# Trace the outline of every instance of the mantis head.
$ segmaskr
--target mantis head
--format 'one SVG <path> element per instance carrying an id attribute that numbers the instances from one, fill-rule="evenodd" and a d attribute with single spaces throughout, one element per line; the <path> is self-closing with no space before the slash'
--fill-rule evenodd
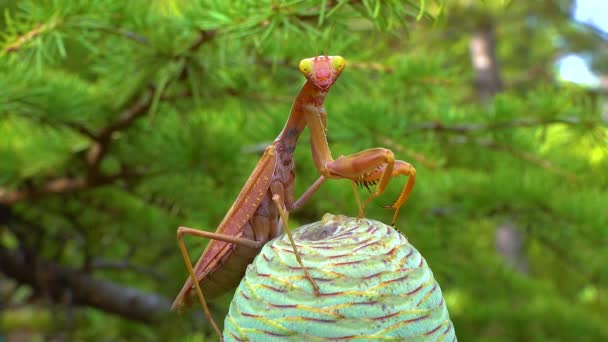
<path id="1" fill-rule="evenodd" d="M 322 90 L 326 92 L 337 79 L 343 70 L 346 64 L 346 62 L 344 58 L 340 56 L 319 56 L 301 60 L 299 64 L 299 70 L 304 74 L 308 81 L 309 81 Z"/>

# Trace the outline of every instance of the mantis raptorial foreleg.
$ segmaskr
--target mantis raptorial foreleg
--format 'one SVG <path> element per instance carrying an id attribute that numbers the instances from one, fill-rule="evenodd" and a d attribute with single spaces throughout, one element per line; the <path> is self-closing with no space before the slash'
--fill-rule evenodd
<path id="1" fill-rule="evenodd" d="M 304 265 L 301 259 L 300 253 L 298 251 L 290 229 L 288 223 L 288 218 L 289 214 L 284 205 L 279 194 L 274 194 L 272 199 L 274 202 L 279 212 L 283 226 L 283 228 L 289 239 L 296 258 L 302 269 L 306 277 L 311 284 L 316 295 L 320 295 L 320 290 L 318 286 Z"/>
<path id="2" fill-rule="evenodd" d="M 396 209 L 391 223 L 394 225 L 400 208 L 406 201 L 414 185 L 416 173 L 415 168 L 409 163 L 395 159 L 392 151 L 382 148 L 375 148 L 356 153 L 348 156 L 344 156 L 332 161 L 327 162 L 325 166 L 327 174 L 332 178 L 345 178 L 353 180 L 354 182 L 369 183 L 374 183 L 378 182 L 378 187 L 365 201 L 361 206 L 357 193 L 357 200 L 359 208 L 359 216 L 362 216 L 365 209 L 369 202 L 384 192 L 391 178 L 400 175 L 404 175 L 409 176 L 408 182 L 402 190 L 399 196 L 390 207 Z"/>
<path id="3" fill-rule="evenodd" d="M 409 163 L 399 160 L 395 160 L 391 163 L 391 158 L 385 158 L 386 162 L 382 157 L 388 151 L 391 156 L 392 151 L 380 148 L 359 152 L 348 156 L 342 156 L 332 162 L 327 164 L 327 170 L 334 173 L 333 178 L 348 178 L 352 180 L 351 184 L 358 208 L 358 216 L 363 217 L 365 208 L 372 199 L 383 193 L 388 183 L 387 180 L 382 187 L 382 177 L 386 174 L 388 169 L 392 168 L 392 172 L 386 179 L 402 175 L 408 176 L 408 181 L 402 190 L 399 196 L 389 208 L 396 209 L 391 223 L 394 225 L 400 208 L 406 202 L 415 184 L 416 172 L 415 168 Z M 311 198 L 314 193 L 327 179 L 325 176 L 320 176 L 301 196 L 293 205 L 292 211 L 299 208 Z M 362 205 L 356 184 L 374 184 L 380 181 L 380 186 Z M 382 158 L 369 158 L 371 153 L 379 154 Z M 348 176 L 336 177 L 335 173 L 341 173 L 352 175 Z M 371 164 L 371 171 L 364 171 L 369 169 Z"/>
<path id="4" fill-rule="evenodd" d="M 201 230 L 185 227 L 179 227 L 177 231 L 177 238 L 180 249 L 188 270 L 189 275 L 193 282 L 199 300 L 203 308 L 205 315 L 210 322 L 213 328 L 220 337 L 222 336 L 221 331 L 211 315 L 210 310 L 207 303 L 195 274 L 192 263 L 186 248 L 183 237 L 185 235 L 197 236 L 231 243 L 257 249 L 261 248 L 262 243 L 248 239 L 236 237 L 219 233 L 213 233 Z"/>

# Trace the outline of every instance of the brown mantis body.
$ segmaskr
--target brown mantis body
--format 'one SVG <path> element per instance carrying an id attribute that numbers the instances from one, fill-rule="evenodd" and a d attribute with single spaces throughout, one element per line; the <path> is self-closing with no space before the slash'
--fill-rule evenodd
<path id="1" fill-rule="evenodd" d="M 189 297 L 194 289 L 212 326 L 221 337 L 221 332 L 211 317 L 203 292 L 209 297 L 214 297 L 237 285 L 246 269 L 265 243 L 281 234 L 280 218 L 304 273 L 309 280 L 316 294 L 320 293 L 318 287 L 303 265 L 288 228 L 288 213 L 303 204 L 327 178 L 345 178 L 357 183 L 379 183 L 376 189 L 362 206 L 356 190 L 355 192 L 361 218 L 365 206 L 384 191 L 391 177 L 399 175 L 409 175 L 408 183 L 392 206 L 396 210 L 393 219 L 394 224 L 398 210 L 406 200 L 414 184 L 415 170 L 409 163 L 395 160 L 391 150 L 376 148 L 333 160 L 325 134 L 327 116 L 323 104 L 325 96 L 344 68 L 345 60 L 338 56 L 320 56 L 300 61 L 300 70 L 308 78 L 295 101 L 285 127 L 272 144 L 267 149 L 232 206 L 214 233 L 183 227 L 177 229 L 177 238 L 190 275 L 172 305 L 173 310 L 189 302 Z M 302 196 L 298 201 L 294 202 L 294 186 L 295 170 L 293 156 L 298 138 L 306 126 L 310 128 L 312 156 L 321 177 Z M 184 234 L 212 239 L 193 268 L 189 257 L 183 239 Z"/>

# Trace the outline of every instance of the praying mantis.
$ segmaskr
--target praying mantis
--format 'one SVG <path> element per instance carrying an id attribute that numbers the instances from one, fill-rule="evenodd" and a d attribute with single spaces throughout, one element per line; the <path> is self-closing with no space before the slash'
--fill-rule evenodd
<path id="1" fill-rule="evenodd" d="M 273 143 L 266 148 L 263 155 L 232 206 L 214 233 L 181 226 L 177 230 L 177 240 L 188 271 L 189 276 L 173 303 L 172 309 L 177 309 L 188 303 L 194 290 L 211 325 L 221 338 L 221 332 L 211 315 L 203 291 L 209 298 L 214 297 L 237 285 L 246 269 L 265 243 L 278 236 L 283 228 L 288 236 L 304 275 L 309 281 L 315 294 L 320 295 L 318 287 L 304 265 L 291 235 L 288 224 L 288 214 L 305 203 L 326 179 L 351 179 L 358 208 L 358 216 L 363 217 L 365 208 L 371 200 L 384 192 L 391 178 L 401 175 L 408 176 L 408 181 L 390 208 L 395 209 L 392 222 L 394 226 L 399 209 L 406 201 L 415 183 L 416 170 L 409 163 L 395 159 L 392 151 L 382 148 L 369 149 L 333 160 L 326 136 L 327 114 L 323 106 L 325 97 L 346 66 L 346 60 L 339 56 L 319 56 L 301 60 L 298 67 L 307 79 L 295 100 L 286 124 Z M 295 169 L 293 156 L 298 138 L 307 125 L 309 128 L 313 161 L 321 176 L 298 200 L 294 202 L 294 187 Z M 184 235 L 198 236 L 211 239 L 198 261 L 193 267 L 184 242 Z M 377 184 L 375 191 L 361 204 L 356 184 L 368 186 Z"/>

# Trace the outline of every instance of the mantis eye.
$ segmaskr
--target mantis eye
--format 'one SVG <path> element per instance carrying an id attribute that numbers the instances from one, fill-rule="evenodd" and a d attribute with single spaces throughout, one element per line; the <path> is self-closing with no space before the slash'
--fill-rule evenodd
<path id="1" fill-rule="evenodd" d="M 339 72 L 341 72 L 344 68 L 346 65 L 346 61 L 343 57 L 339 56 L 334 56 L 332 59 L 332 67 Z"/>
<path id="2" fill-rule="evenodd" d="M 309 76 L 312 70 L 312 63 L 311 59 L 304 59 L 300 61 L 299 66 L 299 70 L 307 77 Z"/>

